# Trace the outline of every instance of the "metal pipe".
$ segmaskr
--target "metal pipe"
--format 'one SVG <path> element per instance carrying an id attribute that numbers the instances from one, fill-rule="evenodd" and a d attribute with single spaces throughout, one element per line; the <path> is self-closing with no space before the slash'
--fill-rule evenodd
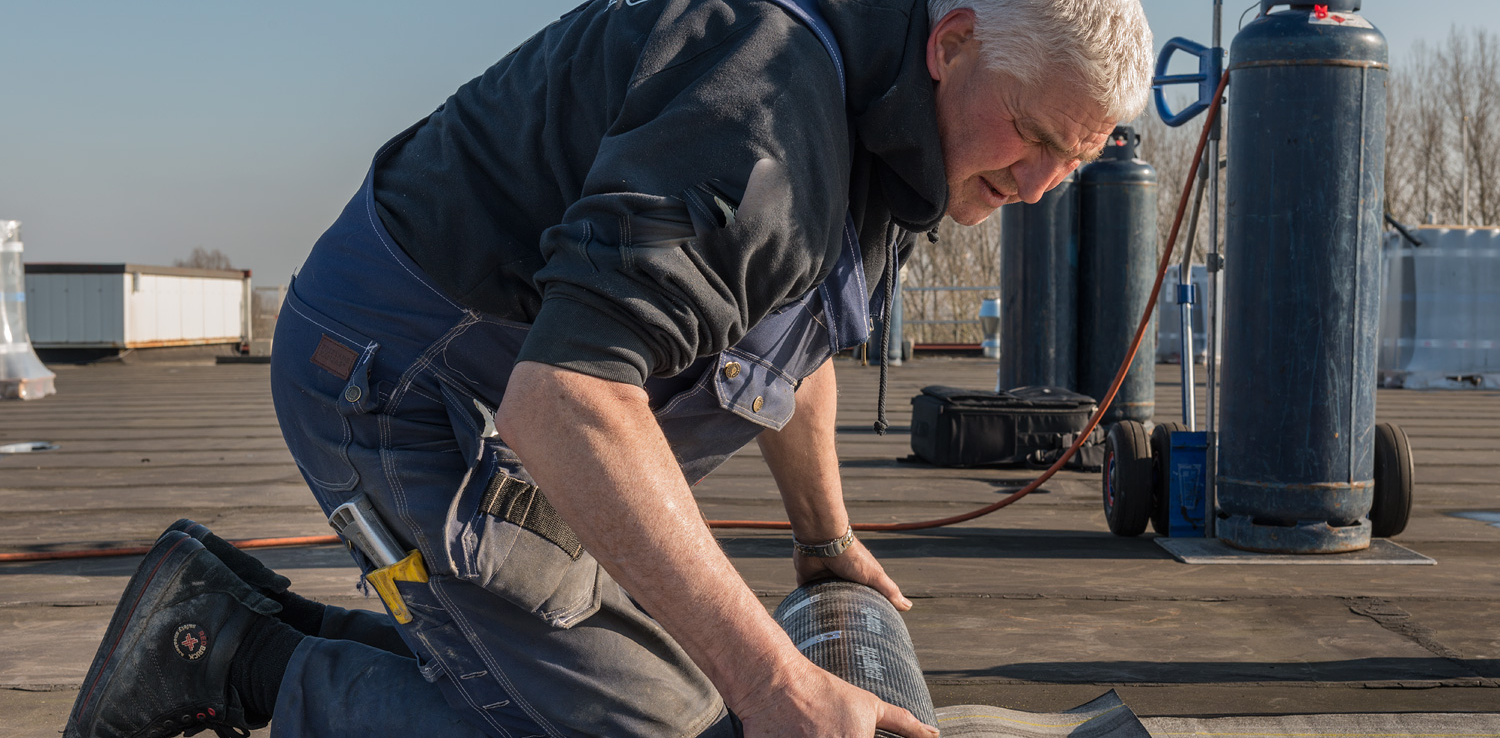
<path id="1" fill-rule="evenodd" d="M 1216 496 L 1217 433 L 1217 363 L 1220 339 L 1218 325 L 1221 307 L 1218 274 L 1222 267 L 1219 237 L 1219 148 L 1222 129 L 1220 119 L 1216 119 L 1209 134 L 1207 158 L 1211 163 L 1209 185 L 1209 255 L 1206 260 L 1207 290 L 1205 317 L 1206 341 L 1206 424 L 1205 535 L 1209 538 L 1216 538 L 1217 503 Z M 1212 43 L 1215 50 L 1222 47 L 1222 0 L 1214 0 Z"/>
<path id="2" fill-rule="evenodd" d="M 1461 143 L 1460 147 L 1461 171 L 1461 202 L 1460 225 L 1466 228 L 1469 224 L 1469 189 L 1468 160 L 1469 156 L 1468 147 L 1468 116 L 1462 116 L 1460 123 Z"/>
<path id="3" fill-rule="evenodd" d="M 1180 334 L 1181 370 L 1181 399 L 1183 407 L 1183 420 L 1188 431 L 1196 431 L 1196 405 L 1194 389 L 1193 342 L 1191 326 L 1192 312 L 1192 302 L 1181 300 L 1182 295 L 1190 294 L 1191 289 L 1190 272 L 1188 265 L 1184 264 L 1179 266 L 1179 311 L 1183 328 Z M 1184 285 L 1188 286 L 1188 292 L 1181 289 Z"/>
<path id="4" fill-rule="evenodd" d="M 1194 345 L 1192 335 L 1192 316 L 1193 288 L 1191 280 L 1191 257 L 1196 237 L 1198 220 L 1203 198 L 1205 180 L 1200 176 L 1194 184 L 1195 190 L 1193 206 L 1190 216 L 1183 258 L 1178 271 L 1178 299 L 1181 324 L 1179 343 L 1181 362 L 1181 392 L 1183 421 L 1188 431 L 1196 431 L 1196 414 L 1195 383 L 1193 364 Z"/>
<path id="5" fill-rule="evenodd" d="M 1413 247 L 1421 247 L 1424 245 L 1422 241 L 1414 236 L 1406 226 L 1395 220 L 1388 210 L 1384 215 L 1385 222 L 1397 230 L 1405 239 L 1411 243 Z"/>

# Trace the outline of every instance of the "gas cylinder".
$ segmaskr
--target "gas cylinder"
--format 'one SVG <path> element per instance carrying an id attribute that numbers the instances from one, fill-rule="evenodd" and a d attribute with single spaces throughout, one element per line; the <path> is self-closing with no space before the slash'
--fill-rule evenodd
<path id="1" fill-rule="evenodd" d="M 1077 191 L 1075 174 L 1070 174 L 1060 185 L 1044 194 L 1036 204 L 1017 203 L 1001 207 L 1001 342 L 999 386 L 1006 388 L 1040 385 L 1076 390 L 1075 372 L 1078 246 Z"/>
<path id="2" fill-rule="evenodd" d="M 1217 491 L 1220 518 L 1218 536 L 1239 549 L 1284 553 L 1326 553 L 1368 548 L 1373 494 L 1379 258 L 1386 131 L 1387 44 L 1381 33 L 1358 13 L 1360 0 L 1320 0 L 1316 3 L 1262 0 L 1262 16 L 1243 28 L 1231 46 L 1227 140 L 1228 163 L 1223 362 Z"/>
<path id="3" fill-rule="evenodd" d="M 1116 127 L 1098 160 L 1078 170 L 1079 200 L 1077 370 L 1080 392 L 1102 401 L 1130 347 L 1139 317 L 1147 310 L 1154 281 L 1157 251 L 1157 171 L 1136 155 L 1140 137 L 1131 127 Z M 1112 423 L 1127 419 L 1145 423 L 1154 415 L 1155 315 L 1123 383 L 1102 422 Z"/>

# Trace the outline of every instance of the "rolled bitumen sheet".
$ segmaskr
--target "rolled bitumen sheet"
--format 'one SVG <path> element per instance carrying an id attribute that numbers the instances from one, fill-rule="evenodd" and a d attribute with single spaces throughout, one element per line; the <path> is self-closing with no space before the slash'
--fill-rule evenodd
<path id="1" fill-rule="evenodd" d="M 1035 738 L 1061 736 L 1076 738 L 1147 738 L 1151 736 L 1134 713 L 1123 703 L 1113 690 L 1082 706 L 1061 713 L 1034 713 L 987 706 L 970 705 L 952 706 L 936 709 L 938 725 L 944 738 Z"/>
<path id="2" fill-rule="evenodd" d="M 775 618 L 803 654 L 815 664 L 854 685 L 873 693 L 888 703 L 907 709 L 918 719 L 929 725 L 938 725 L 931 697 L 922 675 L 908 631 L 897 610 L 885 597 L 867 586 L 840 580 L 825 580 L 801 586 L 785 598 L 774 613 Z"/>
<path id="3" fill-rule="evenodd" d="M 1343 736 L 1352 738 L 1500 738 L 1500 714 L 1422 713 L 1393 713 L 1389 714 L 1325 714 L 1212 718 L 1149 718 L 1145 721 L 1155 738 L 1171 738 L 1179 736 L 1223 736 L 1237 738 L 1289 738 L 1309 736 Z"/>

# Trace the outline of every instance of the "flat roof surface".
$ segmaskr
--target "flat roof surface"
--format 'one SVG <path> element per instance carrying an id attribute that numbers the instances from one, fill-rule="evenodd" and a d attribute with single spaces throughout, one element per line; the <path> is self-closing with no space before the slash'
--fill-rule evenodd
<path id="1" fill-rule="evenodd" d="M 1197 566 L 1178 563 L 1147 535 L 1129 540 L 1112 536 L 1103 519 L 1098 474 L 1063 472 L 1032 496 L 991 516 L 937 530 L 862 536 L 916 605 L 906 618 L 937 705 L 976 704 L 1039 711 L 1069 709 L 1113 688 L 1141 716 L 1274 715 L 1324 713 L 1500 713 L 1500 527 L 1454 514 L 1500 510 L 1500 392 L 1379 391 L 1378 417 L 1401 424 L 1411 438 L 1416 464 L 1416 502 L 1410 526 L 1395 541 L 1437 561 L 1436 566 Z M 227 538 L 327 535 L 330 531 L 285 448 L 271 407 L 267 365 L 56 365 L 58 394 L 40 401 L 0 403 L 0 444 L 50 440 L 58 450 L 0 456 L 0 552 L 148 544 L 174 519 L 191 516 Z M 121 591 L 139 559 L 128 557 L 0 566 L 0 738 L 57 734 Z M 909 399 L 928 383 L 992 388 L 995 365 L 976 358 L 923 358 L 892 369 L 888 405 L 893 428 L 885 438 L 872 433 L 878 369 L 840 358 L 840 447 L 848 506 L 857 523 L 944 518 L 993 501 L 1035 478 L 1032 470 L 940 469 L 909 461 Z M 694 490 L 708 518 L 785 520 L 772 480 L 753 444 Z M 256 551 L 304 596 L 347 606 L 379 608 L 354 589 L 357 573 L 343 549 L 327 547 Z M 778 532 L 720 531 L 723 546 L 768 608 L 793 589 L 789 536 Z M 1178 367 L 1159 366 L 1157 420 L 1179 417 Z"/>

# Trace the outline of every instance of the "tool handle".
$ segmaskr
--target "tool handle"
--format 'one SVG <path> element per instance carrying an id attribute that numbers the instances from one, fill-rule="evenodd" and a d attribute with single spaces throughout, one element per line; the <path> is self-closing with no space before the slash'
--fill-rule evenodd
<path id="1" fill-rule="evenodd" d="M 1268 15 L 1275 7 L 1285 5 L 1293 8 L 1322 5 L 1327 11 L 1348 12 L 1355 12 L 1361 9 L 1361 0 L 1322 0 L 1318 3 L 1311 0 L 1261 0 L 1261 15 Z"/>
<path id="2" fill-rule="evenodd" d="M 375 589 L 397 623 L 404 624 L 410 622 L 412 617 L 395 583 L 400 581 L 424 583 L 429 580 L 420 552 L 413 550 L 397 563 L 373 571 L 365 577 Z"/>

